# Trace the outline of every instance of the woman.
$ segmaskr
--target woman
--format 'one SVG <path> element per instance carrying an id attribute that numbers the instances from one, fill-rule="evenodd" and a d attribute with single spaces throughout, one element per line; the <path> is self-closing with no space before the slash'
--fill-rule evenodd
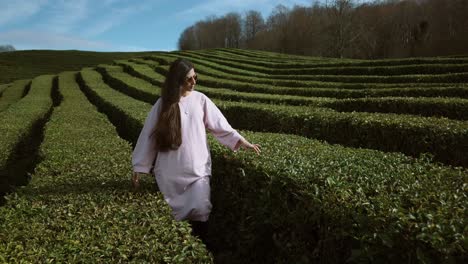
<path id="1" fill-rule="evenodd" d="M 197 235 L 205 241 L 207 222 L 212 206 L 210 198 L 211 159 L 206 134 L 206 130 L 212 133 L 220 143 L 236 151 L 240 148 L 251 149 L 258 154 L 260 153 L 259 145 L 250 143 L 231 127 L 220 111 L 208 97 L 201 93 L 193 90 L 198 79 L 191 61 L 184 59 L 177 59 L 171 65 L 161 92 L 161 96 L 154 105 L 147 118 L 140 134 L 132 156 L 133 172 L 132 180 L 135 187 L 139 186 L 139 173 L 149 173 L 152 167 L 158 186 L 166 201 L 171 206 L 175 220 L 190 220 L 196 236 Z"/>

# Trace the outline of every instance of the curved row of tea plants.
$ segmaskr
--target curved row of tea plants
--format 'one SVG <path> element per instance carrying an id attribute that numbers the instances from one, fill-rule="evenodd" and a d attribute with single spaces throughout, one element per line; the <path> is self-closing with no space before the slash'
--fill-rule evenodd
<path id="1" fill-rule="evenodd" d="M 385 97 L 383 98 L 369 98 L 347 99 L 338 100 L 331 102 L 325 102 L 322 106 L 331 108 L 338 111 L 349 112 L 355 111 L 360 112 L 371 112 L 392 113 L 417 115 L 431 117 L 444 117 L 461 120 L 468 120 L 468 99 L 454 98 L 421 98 L 399 97 Z"/>
<path id="2" fill-rule="evenodd" d="M 25 158 L 18 156 L 23 154 L 19 148 L 21 143 L 26 141 L 33 136 L 37 127 L 42 125 L 46 120 L 52 109 L 52 100 L 51 96 L 53 75 L 43 75 L 33 79 L 30 85 L 31 87 L 27 95 L 20 100 L 10 106 L 4 111 L 0 113 L 0 195 L 10 191 L 18 182 L 16 171 L 10 171 L 19 158 Z M 18 82 L 19 87 L 14 87 L 15 85 L 9 88 L 19 89 L 25 85 L 27 81 L 23 82 Z"/>
<path id="3" fill-rule="evenodd" d="M 197 53 L 212 54 L 220 55 L 231 58 L 237 59 L 241 59 L 245 60 L 246 58 L 253 59 L 252 62 L 254 64 L 263 66 L 273 66 L 278 64 L 299 63 L 329 62 L 337 61 L 337 58 L 317 57 L 313 57 L 288 54 L 274 52 L 251 50 L 238 49 L 224 48 L 214 48 L 216 49 L 204 50 L 197 50 Z"/>
<path id="4" fill-rule="evenodd" d="M 211 238 L 219 247 L 227 247 L 235 252 L 224 263 L 271 261 L 276 261 L 288 263 L 323 261 L 329 263 L 341 263 L 346 260 L 357 261 L 395 261 L 411 259 L 421 261 L 428 258 L 444 261 L 460 259 L 466 251 L 463 232 L 465 224 L 464 214 L 467 200 L 465 183 L 467 175 L 465 170 L 437 166 L 424 160 L 414 160 L 404 155 L 330 145 L 297 136 L 240 131 L 249 139 L 263 146 L 262 156 L 257 156 L 250 152 L 231 152 L 210 137 L 210 142 L 214 168 L 213 181 L 213 224 L 210 228 Z M 128 134 L 138 133 L 144 121 L 141 117 L 147 114 L 152 105 L 140 106 L 140 102 L 113 89 L 105 84 L 98 72 L 83 69 L 80 74 L 84 89 L 112 120 L 120 120 Z"/>
<path id="5" fill-rule="evenodd" d="M 289 135 L 242 132 L 246 137 L 262 146 L 261 158 L 249 153 L 234 154 L 212 143 L 213 165 L 213 205 L 217 210 L 211 220 L 218 225 L 211 235 L 215 240 L 221 232 L 228 232 L 217 243 L 227 243 L 242 260 L 249 259 L 243 263 L 277 262 L 282 263 L 342 263 L 346 260 L 357 263 L 369 262 L 384 263 L 421 262 L 429 260 L 436 262 L 448 262 L 455 259 L 462 263 L 468 249 L 464 246 L 468 192 L 468 171 L 435 166 L 422 160 L 414 162 L 401 154 L 397 154 L 327 145 L 317 141 Z"/>
<path id="6" fill-rule="evenodd" d="M 212 65 L 213 67 L 228 66 L 233 67 L 227 70 L 238 70 L 236 71 L 249 70 L 245 72 L 257 72 L 258 77 L 267 75 L 271 78 L 276 79 L 293 79 L 306 80 L 311 78 L 315 75 L 335 75 L 339 76 L 356 75 L 364 75 L 369 76 L 382 75 L 378 77 L 397 75 L 444 74 L 454 73 L 468 72 L 468 63 L 450 64 L 420 64 L 389 66 L 353 66 L 353 65 L 337 67 L 338 66 L 322 67 L 315 68 L 310 66 L 303 66 L 298 68 L 280 69 L 275 69 L 272 62 L 267 66 L 257 66 L 250 59 L 240 60 L 230 57 L 228 62 L 223 55 L 216 55 L 199 52 L 179 51 L 170 54 L 187 57 L 197 61 L 197 65 L 205 61 L 207 65 Z M 201 62 L 197 60 L 203 60 Z"/>
<path id="7" fill-rule="evenodd" d="M 11 83 L 6 83 L 8 84 L 1 84 L 0 87 L 0 98 L 2 95 L 3 91 L 7 89 L 7 88 L 11 86 Z"/>
<path id="8" fill-rule="evenodd" d="M 132 148 L 129 143 L 119 138 L 106 116 L 97 112 L 94 106 L 90 104 L 75 82 L 75 73 L 64 73 L 59 76 L 59 88 L 63 98 L 60 106 L 56 107 L 46 127 L 44 140 L 41 149 L 45 159 L 37 166 L 30 185 L 9 196 L 7 205 L 0 208 L 0 262 L 13 263 L 143 263 L 212 263 L 211 257 L 199 240 L 190 235 L 191 229 L 187 223 L 174 221 L 168 206 L 160 193 L 156 192 L 154 179 L 144 178 L 142 191 L 135 193 L 131 191 L 130 181 L 131 167 L 129 160 Z"/>
<path id="9" fill-rule="evenodd" d="M 286 79 L 290 76 L 296 78 L 303 78 L 303 75 L 395 75 L 418 74 L 438 74 L 464 72 L 468 72 L 468 64 L 464 63 L 456 64 L 419 64 L 391 66 L 355 66 L 351 65 L 347 66 L 341 66 L 319 67 L 304 66 L 297 68 L 280 69 L 275 68 L 275 64 L 287 63 L 286 61 L 278 62 L 272 62 L 267 59 L 268 63 L 261 63 L 265 67 L 253 68 L 250 65 L 259 65 L 259 61 L 254 61 L 250 59 L 240 61 L 228 55 L 229 61 L 233 61 L 237 62 L 236 67 L 232 68 L 224 67 L 224 69 L 234 71 L 242 71 L 248 74 L 256 71 L 258 76 L 268 76 L 274 79 Z M 215 57 L 199 51 L 177 51 L 169 54 L 187 56 L 196 59 L 200 59 L 208 65 L 222 67 L 224 64 L 226 54 L 220 54 Z M 244 71 L 249 68 L 252 71 Z M 212 58 L 208 60 L 205 57 Z M 212 51 L 210 54 L 214 54 Z M 323 59 L 320 61 L 323 63 Z"/>
<path id="10" fill-rule="evenodd" d="M 363 77 L 357 76 L 331 76 L 315 77 L 311 80 L 302 80 L 296 76 L 290 76 L 286 79 L 274 79 L 267 75 L 261 76 L 258 72 L 252 71 L 246 76 L 247 69 L 241 69 L 244 74 L 238 73 L 240 70 L 233 70 L 227 59 L 222 66 L 218 64 L 214 67 L 203 60 L 190 58 L 195 63 L 197 63 L 197 70 L 202 73 L 208 74 L 214 77 L 243 82 L 250 83 L 266 84 L 283 87 L 298 87 L 321 88 L 338 88 L 355 89 L 378 88 L 419 87 L 452 87 L 461 86 L 466 87 L 462 84 L 466 82 L 468 73 L 459 73 L 440 75 L 432 75 L 372 76 Z M 176 58 L 185 56 L 179 55 L 175 54 L 145 56 L 144 58 L 157 61 L 162 65 L 167 65 Z M 389 79 L 394 80 L 389 82 Z"/>
<path id="11" fill-rule="evenodd" d="M 296 134 L 340 144 L 347 146 L 369 148 L 392 152 L 400 152 L 414 156 L 418 156 L 423 153 L 432 153 L 435 160 L 454 165 L 468 166 L 467 146 L 468 138 L 468 127 L 466 122 L 438 118 L 391 114 L 355 112 L 338 112 L 323 108 L 311 108 L 258 104 L 239 102 L 230 102 L 214 100 L 233 125 L 240 128 L 249 130 Z"/>
<path id="12" fill-rule="evenodd" d="M 200 79 L 198 83 L 207 87 L 228 89 L 239 92 L 290 95 L 304 96 L 309 97 L 323 97 L 346 98 L 379 97 L 395 96 L 400 97 L 406 96 L 411 97 L 453 97 L 468 98 L 468 88 L 464 87 L 436 87 L 418 88 L 414 87 L 410 88 L 391 88 L 393 89 L 381 88 L 351 89 L 327 88 L 299 88 L 281 87 L 262 84 L 255 84 L 229 80 L 222 78 L 217 78 L 204 74 L 200 74 Z M 156 85 L 164 80 L 157 79 L 167 73 L 167 69 L 163 67 L 153 68 L 160 64 L 153 62 L 148 62 L 147 60 L 133 59 L 130 61 L 116 61 L 117 64 L 123 66 L 127 72 L 135 76 L 146 80 Z M 153 74 L 155 69 L 158 74 Z M 144 74 L 138 74 L 144 71 Z M 139 65 L 137 67 L 134 62 Z M 159 80 L 156 82 L 153 80 Z M 150 78 L 144 77 L 149 76 Z"/>
<path id="13" fill-rule="evenodd" d="M 103 75 L 104 80 L 111 86 L 133 97 L 150 103 L 154 101 L 153 97 L 159 97 L 160 93 L 160 88 L 165 80 L 163 75 L 153 71 L 147 65 L 139 65 L 128 62 L 124 62 L 120 61 L 115 63 L 123 67 L 119 67 L 108 65 L 100 65 L 95 68 Z M 210 97 L 224 100 L 243 101 L 293 105 L 301 105 L 318 106 L 326 102 L 334 101 L 334 99 L 328 98 L 319 98 L 296 96 L 287 95 L 283 96 L 260 93 L 252 93 L 238 92 L 227 89 L 219 88 L 211 88 L 200 85 L 197 85 L 197 90 L 202 92 Z M 146 82 L 141 82 L 143 80 Z"/>
<path id="14" fill-rule="evenodd" d="M 454 165 L 468 166 L 467 146 L 461 142 L 468 142 L 468 127 L 465 122 L 445 119 L 404 115 L 356 112 L 349 113 L 345 112 L 341 113 L 325 108 L 272 105 L 244 102 L 233 102 L 214 99 L 218 106 L 235 127 L 249 130 L 296 134 L 325 140 L 331 143 L 339 143 L 347 146 L 371 148 L 386 151 L 396 151 L 415 156 L 425 153 L 432 153 L 435 160 Z M 120 78 L 118 90 L 138 90 L 139 88 L 128 84 L 125 78 Z M 154 97 L 147 98 L 150 94 L 135 98 L 148 102 L 154 102 L 157 97 L 156 92 Z M 105 74 L 111 77 L 112 73 Z M 152 86 L 148 82 L 146 86 Z"/>
<path id="15" fill-rule="evenodd" d="M 292 68 L 315 67 L 336 67 L 359 66 L 369 66 L 373 67 L 382 66 L 391 66 L 421 64 L 461 64 L 468 63 L 468 57 L 451 58 L 447 57 L 410 58 L 389 59 L 371 60 L 347 59 L 345 58 L 341 59 L 331 58 L 321 58 L 305 56 L 300 56 L 300 62 L 293 58 L 297 58 L 299 56 L 292 57 L 290 55 L 260 51 L 236 49 L 228 48 L 230 49 L 214 49 L 214 51 L 219 50 L 233 54 L 245 54 L 247 57 L 254 56 L 258 58 L 266 60 L 279 54 L 283 59 L 284 63 L 272 63 L 266 66 L 276 68 Z M 200 51 L 195 51 L 195 53 L 211 53 L 210 50 L 202 50 Z"/>
<path id="16" fill-rule="evenodd" d="M 150 103 L 154 103 L 160 95 L 160 86 L 156 86 L 146 80 L 135 77 L 123 71 L 122 67 L 118 66 L 106 65 L 100 65 L 96 67 L 97 71 L 101 73 L 105 82 L 109 85 L 133 97 L 138 98 L 146 102 Z"/>
<path id="17" fill-rule="evenodd" d="M 225 100 L 255 102 L 275 104 L 298 105 L 318 106 L 327 107 L 340 111 L 349 112 L 355 111 L 362 112 L 374 112 L 408 114 L 427 116 L 446 117 L 454 119 L 464 120 L 468 119 L 468 100 L 459 98 L 401 98 L 395 97 L 351 99 L 341 100 L 330 98 L 321 98 L 298 96 L 269 94 L 263 93 L 250 93 L 234 91 L 219 87 L 213 88 L 197 85 L 197 89 L 210 97 Z M 102 65 L 97 68 L 103 75 L 105 80 L 111 82 L 120 82 L 112 86 L 134 97 L 151 103 L 151 96 L 159 96 L 159 90 L 146 84 L 132 85 L 136 82 L 130 80 L 136 77 L 142 79 L 160 87 L 164 81 L 164 77 L 162 74 L 155 72 L 147 65 L 142 65 L 126 61 L 116 61 L 116 64 L 122 66 L 125 71 L 134 77 L 122 74 L 120 69 L 110 66 Z M 142 90 L 139 92 L 135 92 L 134 95 L 130 94 L 132 90 Z M 111 75 L 107 71 L 111 69 L 114 71 Z"/>
<path id="18" fill-rule="evenodd" d="M 0 101 L 0 112 L 6 109 L 11 105 L 15 103 L 19 100 L 25 95 L 26 95 L 29 90 L 31 84 L 31 80 L 19 80 L 10 84 L 10 86 L 6 87 L 1 94 Z"/>

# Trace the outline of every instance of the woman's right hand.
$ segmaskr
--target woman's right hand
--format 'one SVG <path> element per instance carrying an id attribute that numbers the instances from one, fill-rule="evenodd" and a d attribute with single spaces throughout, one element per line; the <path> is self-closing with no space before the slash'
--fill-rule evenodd
<path id="1" fill-rule="evenodd" d="M 139 180 L 140 180 L 139 173 L 137 172 L 133 172 L 132 177 L 132 184 L 134 189 L 138 189 L 140 185 Z"/>
<path id="2" fill-rule="evenodd" d="M 260 145 L 256 144 L 253 144 L 242 138 L 241 138 L 236 145 L 236 149 L 240 147 L 244 149 L 251 149 L 257 153 L 257 155 L 259 155 L 261 151 L 260 149 Z"/>

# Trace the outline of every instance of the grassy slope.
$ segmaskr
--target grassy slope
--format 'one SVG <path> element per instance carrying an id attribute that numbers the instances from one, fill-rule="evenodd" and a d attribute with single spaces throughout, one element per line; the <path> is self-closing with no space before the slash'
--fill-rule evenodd
<path id="1" fill-rule="evenodd" d="M 79 70 L 84 67 L 90 66 L 94 66 L 98 64 L 110 64 L 117 59 L 123 59 L 147 55 L 152 52 L 97 52 L 70 50 L 66 51 L 43 50 L 25 50 L 27 51 L 0 52 L 0 84 L 8 83 L 20 79 L 29 79 L 44 74 L 54 74 L 68 70 Z"/>

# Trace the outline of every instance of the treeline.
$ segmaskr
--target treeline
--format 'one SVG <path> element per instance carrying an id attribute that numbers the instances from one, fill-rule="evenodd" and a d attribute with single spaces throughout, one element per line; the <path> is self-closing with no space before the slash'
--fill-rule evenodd
<path id="1" fill-rule="evenodd" d="M 229 13 L 221 17 L 209 17 L 185 29 L 179 39 L 178 44 L 179 50 L 190 50 L 214 48 L 244 48 L 313 56 L 340 57 L 369 59 L 426 56 L 463 55 L 468 53 L 468 0 L 395 0 L 377 1 L 357 4 L 354 0 L 332 0 L 325 3 L 316 2 L 310 6 L 295 6 L 291 9 L 279 4 L 265 20 L 258 11 L 252 10 L 242 15 L 238 13 Z"/>
<path id="2" fill-rule="evenodd" d="M 15 46 L 10 45 L 0 45 L 0 52 L 14 51 L 17 50 L 13 47 Z"/>

